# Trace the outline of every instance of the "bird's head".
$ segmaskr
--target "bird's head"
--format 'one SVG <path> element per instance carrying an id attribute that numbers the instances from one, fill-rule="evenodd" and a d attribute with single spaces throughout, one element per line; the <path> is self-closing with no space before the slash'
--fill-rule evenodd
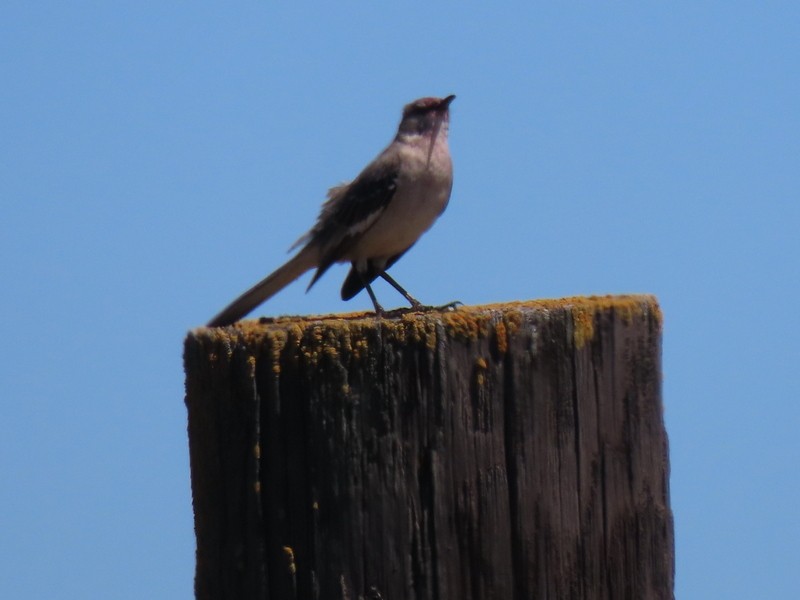
<path id="1" fill-rule="evenodd" d="M 437 135 L 442 129 L 446 136 L 447 128 L 442 125 L 449 122 L 449 105 L 455 99 L 455 95 L 450 95 L 444 98 L 427 97 L 416 100 L 408 104 L 404 108 L 402 118 L 397 135 Z"/>

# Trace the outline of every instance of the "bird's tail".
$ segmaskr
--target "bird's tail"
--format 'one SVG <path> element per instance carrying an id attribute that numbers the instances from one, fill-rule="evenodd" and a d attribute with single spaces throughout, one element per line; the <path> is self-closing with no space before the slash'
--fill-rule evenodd
<path id="1" fill-rule="evenodd" d="M 245 292 L 224 309 L 208 323 L 208 327 L 219 327 L 229 325 L 239 320 L 260 304 L 270 298 L 307 271 L 316 266 L 317 258 L 317 251 L 315 247 L 307 245 L 295 256 L 282 266 Z"/>

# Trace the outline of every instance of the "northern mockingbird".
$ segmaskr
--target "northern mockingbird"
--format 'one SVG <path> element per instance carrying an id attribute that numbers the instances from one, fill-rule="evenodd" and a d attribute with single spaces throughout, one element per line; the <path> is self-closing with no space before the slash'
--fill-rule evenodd
<path id="1" fill-rule="evenodd" d="M 303 247 L 293 258 L 240 296 L 208 323 L 210 327 L 231 325 L 310 269 L 317 268 L 308 289 L 335 263 L 348 262 L 352 265 L 341 290 L 342 300 L 349 300 L 366 287 L 378 315 L 384 312 L 369 284 L 380 276 L 398 290 L 416 310 L 423 307 L 385 272 L 429 229 L 448 204 L 453 181 L 452 164 L 448 146 L 449 106 L 455 95 L 442 98 L 422 98 L 405 106 L 396 137 L 352 182 L 332 188 L 313 228 L 290 248 Z"/>

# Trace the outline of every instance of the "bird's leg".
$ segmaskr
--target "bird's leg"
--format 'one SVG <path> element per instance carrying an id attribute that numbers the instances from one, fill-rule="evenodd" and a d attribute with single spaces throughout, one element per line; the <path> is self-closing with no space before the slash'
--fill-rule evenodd
<path id="1" fill-rule="evenodd" d="M 384 312 L 385 312 L 383 308 L 379 303 L 374 292 L 369 284 L 366 284 L 365 286 L 372 302 L 373 303 L 375 312 L 377 316 L 383 316 Z"/>
<path id="2" fill-rule="evenodd" d="M 370 285 L 362 276 L 362 281 L 367 291 L 374 306 L 375 312 L 377 316 L 383 316 L 384 312 L 385 312 L 383 308 L 379 303 L 375 294 Z M 358 275 L 361 275 L 360 271 Z"/>
<path id="3" fill-rule="evenodd" d="M 390 276 L 385 272 L 383 272 L 379 275 L 399 292 L 411 305 L 412 309 L 416 310 L 420 310 L 425 308 L 421 303 L 414 298 L 401 286 Z"/>
<path id="4" fill-rule="evenodd" d="M 390 276 L 386 272 L 381 273 L 381 277 L 391 285 L 409 301 L 412 310 L 421 311 L 438 310 L 451 311 L 456 309 L 460 305 L 464 304 L 458 300 L 441 306 L 432 306 L 424 305 L 415 299 Z"/>

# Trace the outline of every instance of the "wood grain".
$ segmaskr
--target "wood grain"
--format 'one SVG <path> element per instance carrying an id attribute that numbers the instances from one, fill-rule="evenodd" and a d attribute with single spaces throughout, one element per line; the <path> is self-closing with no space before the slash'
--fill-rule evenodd
<path id="1" fill-rule="evenodd" d="M 463 307 L 454 312 L 410 314 L 381 319 L 362 314 L 245 322 L 223 329 L 197 329 L 188 335 L 185 346 L 186 390 L 197 547 L 196 592 L 197 598 L 344 599 L 402 600 L 572 598 L 647 600 L 673 598 L 674 542 L 668 487 L 668 449 L 662 414 L 660 357 L 661 313 L 653 296 L 616 296 Z"/>

